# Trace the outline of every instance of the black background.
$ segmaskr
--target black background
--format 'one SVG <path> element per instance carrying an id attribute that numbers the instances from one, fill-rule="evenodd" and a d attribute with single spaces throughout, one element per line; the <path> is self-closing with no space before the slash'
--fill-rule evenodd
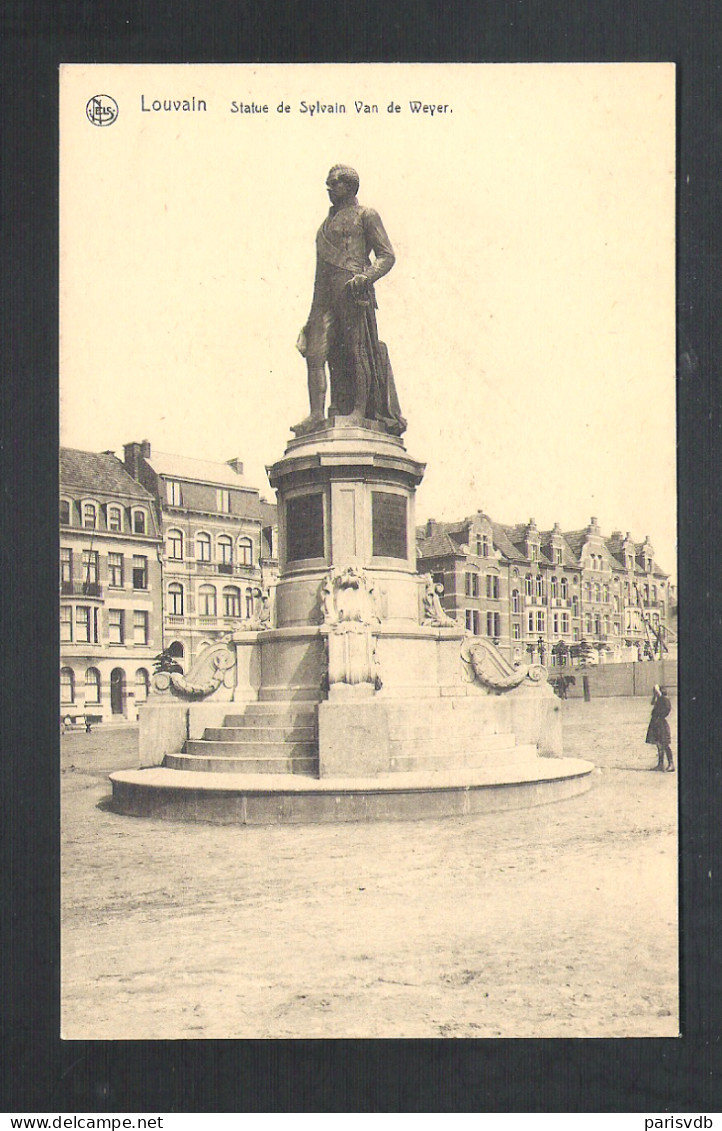
<path id="1" fill-rule="evenodd" d="M 0 774 L 5 798 L 3 896 L 3 1110 L 7 1112 L 264 1112 L 719 1111 L 722 1106 L 720 1039 L 720 854 L 722 551 L 720 539 L 720 250 L 714 222 L 720 213 L 722 6 L 715 0 L 670 3 L 663 0 L 480 0 L 250 3 L 243 0 L 22 3 L 5 2 L 2 12 L 2 250 L 5 272 L 3 311 L 2 512 L 3 694 Z M 57 68 L 60 62 L 275 62 L 552 62 L 672 61 L 678 63 L 678 410 L 680 635 L 684 642 L 680 686 L 682 1038 L 678 1040 L 543 1040 L 59 1042 L 57 590 Z M 465 175 L 462 154 L 449 178 Z"/>

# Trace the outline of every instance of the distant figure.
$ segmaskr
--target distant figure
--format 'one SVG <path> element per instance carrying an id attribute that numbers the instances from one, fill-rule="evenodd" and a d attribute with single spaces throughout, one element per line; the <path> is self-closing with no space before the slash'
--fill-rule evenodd
<path id="1" fill-rule="evenodd" d="M 653 692 L 651 717 L 646 736 L 646 743 L 657 746 L 658 758 L 658 763 L 651 769 L 659 771 L 665 771 L 664 759 L 666 755 L 667 762 L 666 771 L 674 772 L 674 763 L 671 748 L 671 736 L 669 724 L 667 718 L 671 710 L 671 704 L 666 692 L 665 688 L 655 685 Z"/>

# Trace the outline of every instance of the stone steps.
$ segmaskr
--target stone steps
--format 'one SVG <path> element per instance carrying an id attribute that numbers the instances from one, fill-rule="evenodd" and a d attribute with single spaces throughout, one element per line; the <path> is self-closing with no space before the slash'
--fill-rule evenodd
<path id="1" fill-rule="evenodd" d="M 318 776 L 318 758 L 316 754 L 308 756 L 290 755 L 262 756 L 230 755 L 222 756 L 209 750 L 201 754 L 189 753 L 166 755 L 164 762 L 165 767 L 171 769 L 218 774 L 301 774 L 311 776 Z"/>
<path id="2" fill-rule="evenodd" d="M 204 740 L 245 743 L 264 742 L 316 742 L 316 727 L 312 725 L 264 726 L 236 726 L 224 725 L 220 727 L 207 727 L 204 732 Z"/>
<path id="3" fill-rule="evenodd" d="M 187 740 L 184 745 L 183 754 L 198 756 L 210 755 L 223 757 L 227 756 L 241 758 L 256 756 L 263 757 L 313 757 L 317 755 L 317 744 L 316 740 L 304 741 L 250 741 L 246 742 L 218 741 L 205 738 L 196 740 Z"/>

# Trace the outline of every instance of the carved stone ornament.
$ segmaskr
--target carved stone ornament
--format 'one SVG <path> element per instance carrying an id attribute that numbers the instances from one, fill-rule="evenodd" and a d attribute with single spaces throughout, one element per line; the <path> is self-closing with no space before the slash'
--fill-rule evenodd
<path id="1" fill-rule="evenodd" d="M 433 627 L 457 627 L 457 621 L 446 613 L 441 604 L 440 598 L 444 591 L 443 585 L 434 582 L 431 573 L 422 575 L 421 580 L 424 586 L 423 601 L 423 617 L 421 621 L 422 626 Z"/>
<path id="2" fill-rule="evenodd" d="M 547 676 L 546 669 L 540 665 L 517 664 L 513 667 L 492 644 L 478 638 L 464 637 L 461 648 L 461 658 L 465 677 L 468 682 L 475 682 L 494 692 L 500 693 L 514 689 L 527 681 L 533 684 L 545 683 Z"/>
<path id="3" fill-rule="evenodd" d="M 321 584 L 319 595 L 322 624 L 331 627 L 353 622 L 363 625 L 369 625 L 381 623 L 377 608 L 377 602 L 373 583 L 362 568 L 353 565 L 349 565 L 342 568 L 330 570 Z"/>
<path id="4" fill-rule="evenodd" d="M 153 689 L 160 694 L 169 693 L 178 697 L 192 699 L 206 698 L 218 690 L 225 682 L 236 662 L 235 651 L 232 645 L 232 634 L 229 635 L 203 649 L 192 666 L 187 677 L 182 674 L 171 672 L 157 672 L 153 678 Z"/>
<path id="5" fill-rule="evenodd" d="M 247 620 L 239 623 L 237 632 L 265 631 L 272 627 L 270 591 L 256 587 L 252 591 L 253 603 L 253 615 Z"/>

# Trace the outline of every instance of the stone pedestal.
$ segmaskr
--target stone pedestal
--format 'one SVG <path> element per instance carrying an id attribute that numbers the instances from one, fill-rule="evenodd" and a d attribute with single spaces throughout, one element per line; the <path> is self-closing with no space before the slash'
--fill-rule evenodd
<path id="1" fill-rule="evenodd" d="M 360 567 L 371 581 L 378 618 L 389 624 L 415 625 L 419 624 L 419 582 L 416 571 L 414 494 L 426 466 L 408 456 L 401 439 L 367 427 L 339 427 L 328 421 L 327 427 L 291 441 L 283 458 L 268 468 L 269 480 L 278 493 L 279 546 L 279 579 L 276 590 L 276 628 L 323 623 L 320 588 L 331 568 Z"/>

